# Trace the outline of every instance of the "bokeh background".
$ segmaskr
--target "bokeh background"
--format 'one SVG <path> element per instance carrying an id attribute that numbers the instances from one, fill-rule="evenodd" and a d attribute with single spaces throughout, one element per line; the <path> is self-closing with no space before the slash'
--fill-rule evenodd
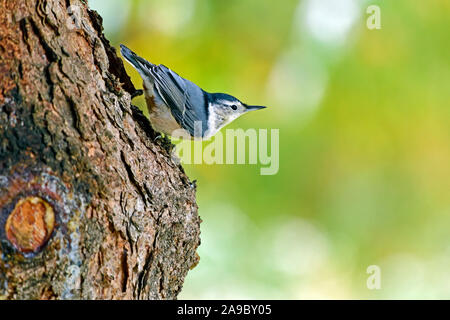
<path id="1" fill-rule="evenodd" d="M 255 299 L 285 299 L 338 298 L 345 299 L 450 298 L 450 1 L 446 0 L 288 0 L 282 1 L 260 0 L 89 0 L 90 5 L 103 16 L 106 35 L 116 47 L 122 42 L 154 63 L 166 65 L 209 91 L 231 93 L 248 103 L 268 105 L 268 109 L 249 114 L 235 121 L 229 128 L 280 129 L 280 171 L 274 176 L 260 176 L 260 165 L 184 165 L 191 180 L 197 180 L 202 243 L 198 251 L 201 258 L 199 265 L 188 273 L 180 299 L 250 298 Z M 369 290 L 366 285 L 367 267 L 375 264 L 381 268 L 381 290 Z M 381 30 L 369 30 L 366 25 L 368 5 L 379 5 L 381 12 Z M 127 70 L 136 86 L 141 87 L 141 79 L 127 63 Z M 144 108 L 144 99 L 140 97 L 133 102 Z"/>

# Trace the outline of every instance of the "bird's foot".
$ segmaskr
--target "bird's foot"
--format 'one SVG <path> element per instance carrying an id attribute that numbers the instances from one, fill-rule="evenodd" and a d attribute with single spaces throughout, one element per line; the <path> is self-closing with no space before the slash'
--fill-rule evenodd
<path id="1" fill-rule="evenodd" d="M 170 153 L 171 153 L 174 147 L 168 135 L 162 134 L 164 133 L 159 133 L 155 138 L 154 140 L 155 142 L 160 141 L 160 144 Z"/>

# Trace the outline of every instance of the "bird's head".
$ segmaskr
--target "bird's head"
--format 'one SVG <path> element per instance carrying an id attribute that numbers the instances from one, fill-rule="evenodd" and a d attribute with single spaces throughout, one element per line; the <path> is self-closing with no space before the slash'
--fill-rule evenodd
<path id="1" fill-rule="evenodd" d="M 242 102 L 236 98 L 230 95 L 222 93 L 214 93 L 210 94 L 209 101 L 209 115 L 212 123 L 209 125 L 213 125 L 217 130 L 228 124 L 240 116 L 248 112 L 265 108 L 264 106 L 260 106 L 248 105 Z"/>

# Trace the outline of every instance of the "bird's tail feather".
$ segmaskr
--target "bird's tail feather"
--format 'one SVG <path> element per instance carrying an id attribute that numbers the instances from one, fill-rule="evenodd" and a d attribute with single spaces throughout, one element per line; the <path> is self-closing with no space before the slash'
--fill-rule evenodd
<path id="1" fill-rule="evenodd" d="M 135 53 L 124 45 L 122 43 L 120 46 L 120 50 L 123 57 L 140 73 L 145 72 L 143 73 L 148 73 L 151 68 L 155 65 L 144 59 L 140 57 Z"/>

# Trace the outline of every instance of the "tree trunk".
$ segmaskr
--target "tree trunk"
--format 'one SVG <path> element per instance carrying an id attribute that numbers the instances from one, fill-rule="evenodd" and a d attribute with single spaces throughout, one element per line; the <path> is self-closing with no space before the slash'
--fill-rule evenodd
<path id="1" fill-rule="evenodd" d="M 125 71 L 122 61 L 102 34 L 102 20 L 96 12 L 89 10 L 84 0 L 0 0 L 0 298 L 9 299 L 174 299 L 180 291 L 187 271 L 198 263 L 199 227 L 200 221 L 195 200 L 195 184 L 191 183 L 180 166 L 171 159 L 170 145 L 158 140 L 148 121 L 137 108 L 130 105 L 131 97 L 136 91 Z"/>

